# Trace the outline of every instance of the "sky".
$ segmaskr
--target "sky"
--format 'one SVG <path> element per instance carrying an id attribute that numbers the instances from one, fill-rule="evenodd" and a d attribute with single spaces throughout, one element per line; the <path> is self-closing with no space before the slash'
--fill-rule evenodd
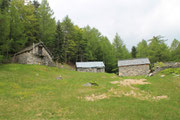
<path id="1" fill-rule="evenodd" d="M 89 25 L 89 26 L 97 28 L 103 35 L 108 37 L 111 42 L 113 42 L 113 38 L 117 32 L 126 45 L 129 50 L 130 50 L 132 46 L 136 46 L 142 39 L 148 40 L 155 36 L 159 35 L 163 36 L 167 40 L 166 42 L 169 46 L 174 38 L 180 40 L 180 0 L 48 0 L 50 5 L 51 9 L 53 9 L 56 20 L 62 21 L 67 14 L 76 26 L 83 27 Z"/>

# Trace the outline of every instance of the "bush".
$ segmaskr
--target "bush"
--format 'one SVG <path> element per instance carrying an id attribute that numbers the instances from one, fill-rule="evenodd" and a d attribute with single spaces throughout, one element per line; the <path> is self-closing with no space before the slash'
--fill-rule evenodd
<path id="1" fill-rule="evenodd" d="M 90 81 L 91 85 L 95 86 L 99 86 L 97 82 L 95 81 L 91 81 L 91 83 Z"/>
<path id="2" fill-rule="evenodd" d="M 0 55 L 0 64 L 3 62 L 4 56 L 2 55 Z"/>
<path id="3" fill-rule="evenodd" d="M 180 68 L 168 68 L 170 69 L 166 69 L 161 72 L 161 73 L 166 74 L 174 74 L 172 73 L 176 74 L 179 74 L 180 76 Z"/>
<path id="4" fill-rule="evenodd" d="M 156 63 L 155 63 L 153 68 L 151 69 L 156 70 L 158 68 L 164 67 L 166 65 L 162 62 L 158 62 Z"/>

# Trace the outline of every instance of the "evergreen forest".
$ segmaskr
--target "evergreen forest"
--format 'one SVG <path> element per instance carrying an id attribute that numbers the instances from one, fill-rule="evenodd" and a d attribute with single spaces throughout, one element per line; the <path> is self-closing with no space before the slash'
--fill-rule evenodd
<path id="1" fill-rule="evenodd" d="M 53 11 L 50 7 L 48 1 L 44 0 L 40 3 L 37 0 L 26 2 L 23 0 L 0 0 L 0 63 L 10 63 L 12 58 L 14 54 L 23 49 L 33 44 L 42 41 L 52 53 L 54 61 L 61 63 L 74 64 L 78 61 L 103 61 L 106 67 L 106 71 L 111 73 L 117 71 L 117 61 L 120 60 L 136 58 L 143 58 L 148 57 L 152 63 L 160 62 L 175 61 L 180 61 L 180 42 L 175 38 L 170 46 L 167 45 L 165 37 L 161 36 L 152 36 L 152 38 L 148 40 L 143 40 L 129 50 L 127 48 L 117 31 L 112 43 L 110 41 L 106 36 L 102 35 L 99 30 L 88 25 L 82 28 L 77 25 L 71 20 L 69 16 L 65 16 L 62 21 L 56 21 Z"/>

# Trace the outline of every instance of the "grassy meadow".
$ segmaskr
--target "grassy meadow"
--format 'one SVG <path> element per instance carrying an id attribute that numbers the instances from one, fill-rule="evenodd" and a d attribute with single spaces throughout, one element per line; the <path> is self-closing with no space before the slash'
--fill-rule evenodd
<path id="1" fill-rule="evenodd" d="M 134 77 L 119 77 L 114 74 L 102 73 L 86 73 L 74 71 L 65 67 L 60 69 L 52 67 L 33 65 L 6 64 L 8 65 L 0 65 L 0 119 L 3 120 L 180 120 L 180 79 L 179 74 L 180 68 L 167 70 L 163 71 L 155 76 L 149 77 L 142 76 Z M 88 87 L 83 85 L 88 82 L 96 82 L 99 86 Z M 129 84 L 128 80 L 142 80 L 142 84 Z M 58 76 L 62 76 L 63 80 L 56 80 Z"/>

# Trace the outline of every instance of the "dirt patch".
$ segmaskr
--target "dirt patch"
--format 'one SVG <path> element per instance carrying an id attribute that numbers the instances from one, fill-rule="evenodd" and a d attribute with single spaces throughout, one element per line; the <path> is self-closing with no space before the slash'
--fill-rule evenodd
<path id="1" fill-rule="evenodd" d="M 168 96 L 162 95 L 164 96 L 154 96 L 149 93 L 138 89 L 139 88 L 134 89 L 126 90 L 128 91 L 124 90 L 123 90 L 111 88 L 108 92 L 112 94 L 112 96 L 119 97 L 125 96 L 130 97 L 136 98 L 142 100 L 154 101 L 158 101 L 162 99 L 168 99 Z"/>
<path id="2" fill-rule="evenodd" d="M 139 89 L 139 88 L 132 86 L 135 85 L 139 85 L 152 84 L 145 79 L 124 79 L 126 80 L 116 81 L 112 81 L 111 84 L 116 84 L 121 87 L 116 88 L 112 88 L 105 93 L 98 95 L 93 94 L 89 96 L 86 96 L 85 99 L 87 101 L 95 101 L 103 99 L 106 99 L 112 97 L 122 97 L 124 96 L 136 98 L 142 100 L 154 101 L 158 101 L 162 99 L 168 99 L 168 96 L 164 95 L 160 96 L 154 96 L 149 92 L 144 91 Z M 83 98 L 84 100 L 84 97 Z"/>
<path id="3" fill-rule="evenodd" d="M 147 92 L 146 92 L 139 90 L 136 89 L 136 90 L 125 91 L 117 89 L 112 89 L 114 88 L 110 89 L 107 93 L 100 94 L 102 95 L 97 95 L 93 94 L 89 96 L 86 96 L 85 99 L 87 101 L 91 101 L 91 102 L 99 100 L 106 99 L 112 97 L 122 97 L 124 96 L 131 97 L 142 100 L 153 101 L 158 101 L 164 99 L 168 99 L 168 96 L 165 95 L 161 96 L 154 96 Z M 78 99 L 83 99 L 82 97 Z"/>
<path id="4" fill-rule="evenodd" d="M 87 96 L 84 98 L 88 101 L 94 101 L 104 99 L 109 97 L 104 93 L 105 94 L 97 95 L 93 94 L 89 96 Z"/>
<path id="5" fill-rule="evenodd" d="M 126 79 L 122 81 L 112 81 L 111 84 L 119 84 L 125 86 L 135 85 L 139 85 L 150 84 L 149 81 L 148 83 L 146 79 Z"/>
<path id="6" fill-rule="evenodd" d="M 150 92 L 146 92 L 142 90 L 140 90 L 140 89 L 133 86 L 131 85 L 139 85 L 152 84 L 150 83 L 145 79 L 124 79 L 126 80 L 118 81 L 112 81 L 111 84 L 118 84 L 118 86 L 122 86 L 127 87 L 131 90 L 128 90 L 119 92 L 116 91 L 118 90 L 112 90 L 114 89 L 110 90 L 110 91 L 117 95 L 118 92 L 119 95 L 120 96 L 129 96 L 137 98 L 143 100 L 150 100 L 157 101 L 162 99 L 166 99 L 169 97 L 165 95 L 161 96 L 154 96 L 149 93 Z"/>
<path id="7" fill-rule="evenodd" d="M 156 100 L 167 99 L 169 97 L 165 95 L 161 96 L 154 96 L 153 99 Z"/>

